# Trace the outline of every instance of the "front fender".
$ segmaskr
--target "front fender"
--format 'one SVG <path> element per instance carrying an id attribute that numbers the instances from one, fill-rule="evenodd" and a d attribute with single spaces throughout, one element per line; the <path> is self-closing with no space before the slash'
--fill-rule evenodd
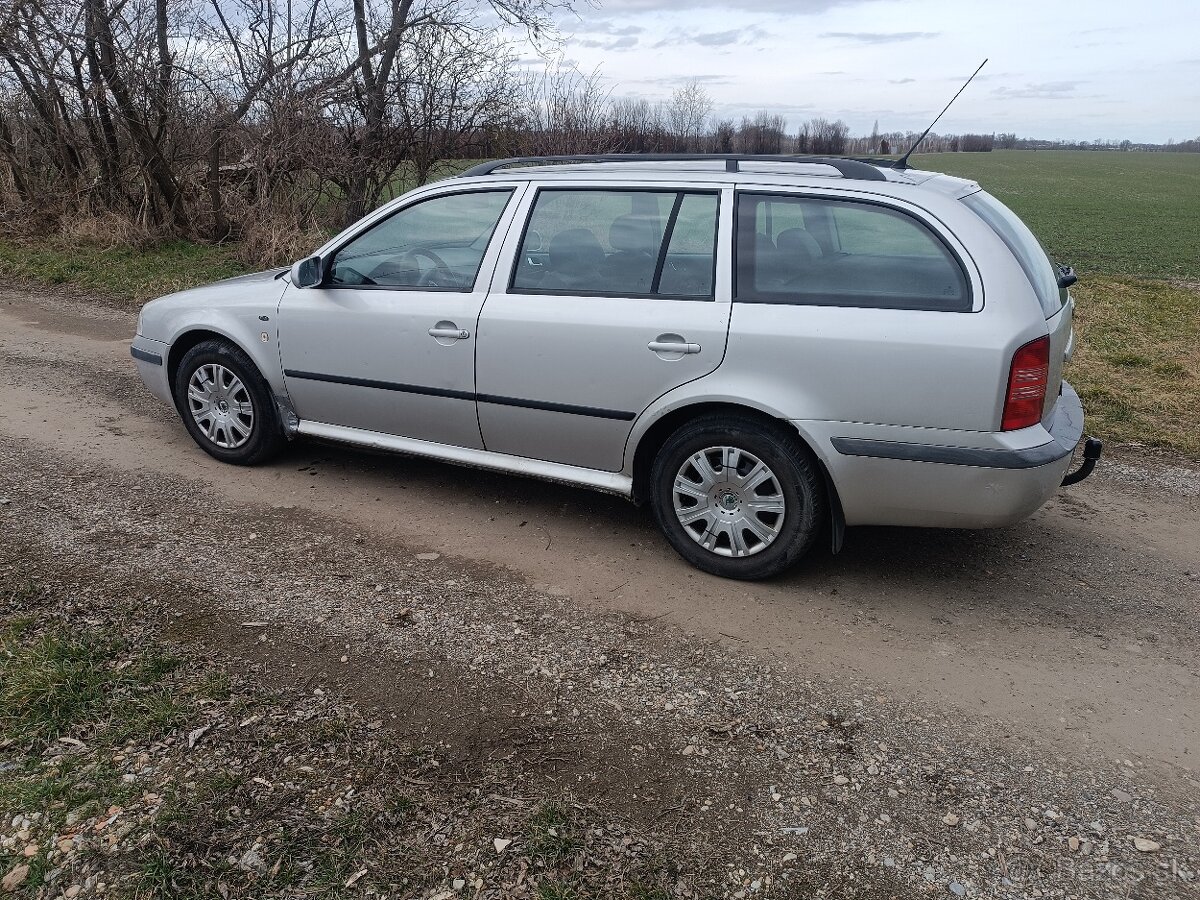
<path id="1" fill-rule="evenodd" d="M 250 308 L 231 309 L 216 307 L 199 307 L 169 312 L 164 323 L 170 349 L 168 356 L 171 362 L 177 362 L 179 354 L 174 351 L 188 336 L 197 332 L 210 332 L 228 340 L 248 355 L 276 395 L 285 395 L 283 375 L 279 352 L 279 333 L 275 310 L 264 311 Z"/>

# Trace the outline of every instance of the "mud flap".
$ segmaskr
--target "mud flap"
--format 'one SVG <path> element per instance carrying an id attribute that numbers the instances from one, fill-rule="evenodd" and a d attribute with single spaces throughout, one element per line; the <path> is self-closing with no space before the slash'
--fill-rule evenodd
<path id="1" fill-rule="evenodd" d="M 843 547 L 846 526 L 844 514 L 839 495 L 826 467 L 822 461 L 820 465 L 826 488 L 829 509 L 830 529 L 830 547 L 832 554 L 836 555 Z"/>

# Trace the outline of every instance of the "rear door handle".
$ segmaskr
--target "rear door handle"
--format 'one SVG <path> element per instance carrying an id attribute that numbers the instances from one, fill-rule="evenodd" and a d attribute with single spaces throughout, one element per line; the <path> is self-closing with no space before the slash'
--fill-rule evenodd
<path id="1" fill-rule="evenodd" d="M 657 353 L 668 353 L 695 354 L 701 352 L 701 345 L 696 343 L 684 342 L 665 342 L 656 340 L 648 343 L 648 349 Z"/>
<path id="2" fill-rule="evenodd" d="M 429 329 L 428 333 L 431 337 L 438 338 L 444 338 L 460 340 L 466 339 L 470 337 L 470 331 L 463 329 L 459 329 L 455 327 L 434 327 Z"/>

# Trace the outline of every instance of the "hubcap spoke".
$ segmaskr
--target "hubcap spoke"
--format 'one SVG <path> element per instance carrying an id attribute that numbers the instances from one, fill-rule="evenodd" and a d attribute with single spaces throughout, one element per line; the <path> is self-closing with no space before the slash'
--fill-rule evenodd
<path id="1" fill-rule="evenodd" d="M 736 522 L 729 530 L 730 538 L 733 551 L 733 555 L 740 557 L 748 554 L 748 548 L 745 541 L 741 522 Z"/>
<path id="2" fill-rule="evenodd" d="M 677 519 L 692 539 L 707 550 L 718 555 L 737 558 L 754 555 L 770 546 L 778 537 L 786 517 L 786 501 L 774 472 L 766 463 L 744 448 L 726 445 L 710 447 L 693 454 L 681 465 L 674 480 L 673 505 Z"/>
<path id="3" fill-rule="evenodd" d="M 675 486 L 675 494 L 690 497 L 703 502 L 707 502 L 708 498 L 708 492 L 698 487 L 681 477 L 676 479 Z"/>
<path id="4" fill-rule="evenodd" d="M 750 499 L 746 502 L 746 506 L 752 511 L 759 512 L 782 513 L 786 509 L 782 495 L 774 495 L 765 497 L 757 496 Z"/>
<path id="5" fill-rule="evenodd" d="M 706 490 L 712 488 L 716 483 L 718 475 L 707 455 L 711 450 L 692 456 L 689 467 L 700 477 L 699 485 Z M 687 477 L 684 471 L 680 472 L 681 477 Z"/>
<path id="6" fill-rule="evenodd" d="M 681 508 L 677 506 L 676 511 L 679 520 L 685 527 L 690 525 L 697 521 L 706 519 L 710 517 L 710 512 L 707 506 L 699 506 L 688 509 Z"/>
<path id="7" fill-rule="evenodd" d="M 774 538 L 776 533 L 764 523 L 754 516 L 746 516 L 741 523 L 743 527 L 751 532 L 765 545 L 770 543 Z"/>

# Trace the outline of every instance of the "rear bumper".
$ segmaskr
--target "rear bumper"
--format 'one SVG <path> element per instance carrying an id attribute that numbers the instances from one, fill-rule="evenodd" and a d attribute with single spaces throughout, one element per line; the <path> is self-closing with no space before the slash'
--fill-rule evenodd
<path id="1" fill-rule="evenodd" d="M 1061 485 L 1083 431 L 1083 408 L 1077 394 L 1065 381 L 1048 426 L 1039 425 L 1016 432 L 986 433 L 806 422 L 795 423 L 822 455 L 837 488 L 847 525 L 896 525 L 930 527 L 984 528 L 1008 525 L 1026 518 L 1047 501 Z"/>
<path id="2" fill-rule="evenodd" d="M 1072 454 L 1083 433 L 1083 408 L 1077 393 L 1064 381 L 1061 394 L 1055 406 L 1051 423 L 1047 431 L 1051 440 L 1028 447 L 1002 448 L 952 446 L 858 438 L 835 437 L 831 439 L 832 446 L 841 455 L 1002 469 L 1024 469 L 1037 468 L 1054 463 Z"/>

